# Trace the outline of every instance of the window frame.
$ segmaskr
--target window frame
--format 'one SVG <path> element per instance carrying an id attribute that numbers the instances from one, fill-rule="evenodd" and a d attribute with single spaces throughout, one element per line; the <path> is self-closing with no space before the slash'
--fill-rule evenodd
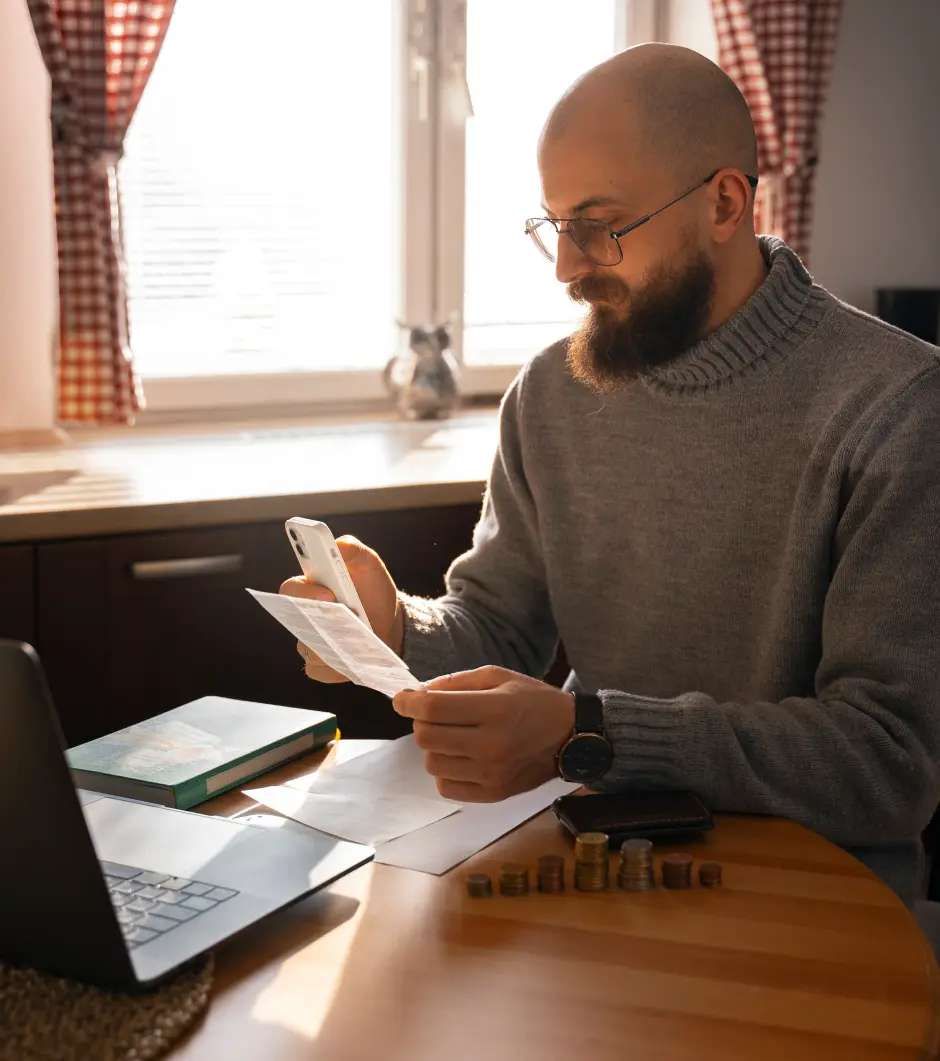
<path id="1" fill-rule="evenodd" d="M 399 129 L 394 160 L 394 196 L 398 203 L 393 240 L 398 268 L 395 275 L 397 320 L 415 325 L 449 321 L 453 330 L 453 352 L 461 367 L 460 391 L 466 398 L 499 398 L 520 369 L 523 362 L 462 365 L 466 138 L 465 123 L 442 104 L 450 79 L 465 72 L 467 0 L 387 0 L 394 5 L 393 107 Z M 378 365 L 372 369 L 187 376 L 144 376 L 146 407 L 138 416 L 138 423 L 175 413 L 193 417 L 261 407 L 272 414 L 279 407 L 372 409 L 389 405 Z M 632 43 L 658 38 L 659 24 L 655 0 L 617 0 L 615 35 L 618 50 Z"/>

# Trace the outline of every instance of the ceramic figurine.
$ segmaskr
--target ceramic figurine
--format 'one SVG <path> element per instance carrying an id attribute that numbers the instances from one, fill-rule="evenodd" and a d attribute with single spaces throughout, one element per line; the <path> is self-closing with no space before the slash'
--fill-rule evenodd
<path id="1" fill-rule="evenodd" d="M 417 420 L 444 418 L 452 414 L 459 402 L 457 382 L 458 369 L 455 359 L 449 351 L 450 335 L 445 325 L 432 330 L 414 326 L 409 330 L 409 351 L 391 359 L 386 366 L 384 373 L 385 384 L 402 415 L 408 419 Z"/>

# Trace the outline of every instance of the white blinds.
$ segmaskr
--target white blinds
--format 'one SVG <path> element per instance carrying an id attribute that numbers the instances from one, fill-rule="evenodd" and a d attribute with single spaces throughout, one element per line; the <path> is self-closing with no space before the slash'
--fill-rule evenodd
<path id="1" fill-rule="evenodd" d="M 128 136 L 121 172 L 133 343 L 138 367 L 144 376 L 177 376 L 368 367 L 383 365 L 393 348 L 392 269 L 392 5 L 386 0 L 178 0 L 165 44 Z"/>

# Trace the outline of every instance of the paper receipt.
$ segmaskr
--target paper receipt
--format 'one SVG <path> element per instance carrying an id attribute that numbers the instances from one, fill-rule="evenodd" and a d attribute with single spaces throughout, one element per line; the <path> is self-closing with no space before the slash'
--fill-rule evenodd
<path id="1" fill-rule="evenodd" d="M 404 689 L 416 689 L 421 685 L 400 658 L 345 606 L 332 602 L 317 601 L 248 589 L 249 593 L 281 624 L 329 666 L 356 684 L 374 689 L 389 697 Z"/>

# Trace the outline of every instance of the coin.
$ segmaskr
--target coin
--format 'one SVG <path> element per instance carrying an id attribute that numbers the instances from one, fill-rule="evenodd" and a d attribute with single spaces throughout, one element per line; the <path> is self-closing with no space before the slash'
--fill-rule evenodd
<path id="1" fill-rule="evenodd" d="M 480 873 L 473 873 L 466 876 L 466 883 L 468 894 L 473 897 L 478 898 L 491 897 L 493 893 L 492 881 L 489 875 Z"/>
<path id="2" fill-rule="evenodd" d="M 607 866 L 585 866 L 581 864 L 576 864 L 575 871 L 575 887 L 581 891 L 592 892 L 606 890 L 609 884 L 609 872 Z"/>
<path id="3" fill-rule="evenodd" d="M 529 872 L 528 867 L 520 864 L 504 864 L 501 869 L 500 880 L 500 893 L 505 896 L 517 896 L 529 893 Z"/>
<path id="4" fill-rule="evenodd" d="M 702 886 L 709 887 L 716 887 L 721 885 L 722 881 L 722 867 L 720 863 L 714 862 L 707 862 L 701 864 L 699 868 L 699 879 Z"/>
<path id="5" fill-rule="evenodd" d="M 575 839 L 575 856 L 577 861 L 594 862 L 606 861 L 609 853 L 609 839 L 606 834 L 599 832 L 582 833 Z"/>
<path id="6" fill-rule="evenodd" d="M 636 838 L 625 841 L 621 847 L 621 861 L 618 876 L 618 884 L 624 891 L 647 891 L 655 887 L 655 882 L 651 840 Z"/>
<path id="7" fill-rule="evenodd" d="M 538 861 L 538 888 L 540 892 L 549 893 L 561 893 L 564 889 L 564 869 L 565 861 L 563 857 L 552 854 L 541 856 Z"/>
<path id="8" fill-rule="evenodd" d="M 685 853 L 671 853 L 663 856 L 661 864 L 663 886 L 672 889 L 682 889 L 691 887 L 691 873 L 693 862 L 692 857 Z"/>

